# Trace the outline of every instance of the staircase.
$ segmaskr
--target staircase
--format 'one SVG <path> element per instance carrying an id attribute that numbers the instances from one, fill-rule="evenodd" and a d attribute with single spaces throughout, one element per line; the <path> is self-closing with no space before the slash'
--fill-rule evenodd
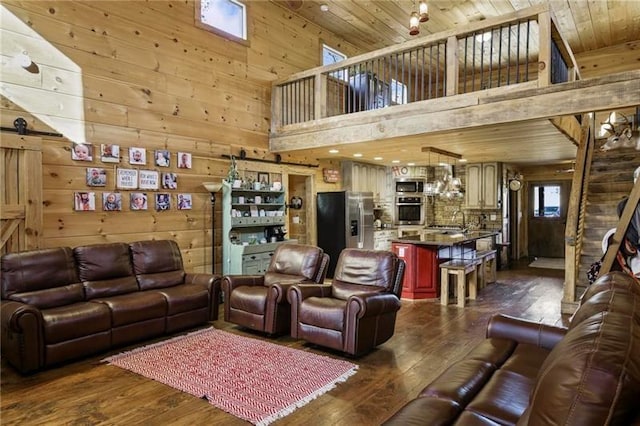
<path id="1" fill-rule="evenodd" d="M 588 190 L 584 215 L 582 246 L 576 283 L 576 297 L 580 297 L 588 285 L 586 273 L 592 263 L 602 258 L 602 239 L 608 230 L 617 226 L 618 221 L 617 206 L 620 201 L 629 195 L 633 187 L 633 172 L 640 164 L 640 152 L 632 148 L 625 148 L 604 152 L 599 149 L 606 140 L 596 140 L 589 176 Z"/>

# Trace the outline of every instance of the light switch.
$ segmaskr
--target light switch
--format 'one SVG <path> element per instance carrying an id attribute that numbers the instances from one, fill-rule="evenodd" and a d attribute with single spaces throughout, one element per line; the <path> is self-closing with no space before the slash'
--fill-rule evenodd
<path id="1" fill-rule="evenodd" d="M 497 215 L 493 214 L 490 215 L 490 220 L 495 221 L 497 219 Z"/>

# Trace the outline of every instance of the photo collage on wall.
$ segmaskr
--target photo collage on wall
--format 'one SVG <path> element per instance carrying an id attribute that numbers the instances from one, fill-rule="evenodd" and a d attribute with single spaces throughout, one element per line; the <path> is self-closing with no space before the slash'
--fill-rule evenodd
<path id="1" fill-rule="evenodd" d="M 144 211 L 149 210 L 152 202 L 158 212 L 171 210 L 172 205 L 179 210 L 188 210 L 192 208 L 192 193 L 181 193 L 175 194 L 175 205 L 172 201 L 172 194 L 168 192 L 157 192 L 148 193 L 144 191 L 173 190 L 178 190 L 178 174 L 174 172 L 116 166 L 111 184 L 115 186 L 115 191 L 102 192 L 98 197 L 102 204 L 102 211 L 123 211 L 123 203 L 128 202 L 129 211 Z M 120 163 L 121 146 L 114 144 L 101 144 L 99 152 L 94 151 L 94 146 L 89 143 L 77 143 L 73 142 L 71 148 L 71 158 L 75 161 L 93 162 L 95 158 L 103 163 Z M 128 153 L 128 163 L 133 166 L 148 166 L 162 168 L 170 168 L 173 161 L 172 154 L 169 150 L 161 150 L 149 151 L 142 147 L 129 147 L 123 152 Z M 86 167 L 85 183 L 89 187 L 108 187 L 108 169 L 103 167 Z M 75 191 L 73 205 L 75 211 L 96 211 L 96 192 L 90 191 Z M 176 152 L 175 157 L 175 166 L 180 169 L 192 169 L 192 154 L 187 152 Z M 134 192 L 121 193 L 121 190 Z"/>

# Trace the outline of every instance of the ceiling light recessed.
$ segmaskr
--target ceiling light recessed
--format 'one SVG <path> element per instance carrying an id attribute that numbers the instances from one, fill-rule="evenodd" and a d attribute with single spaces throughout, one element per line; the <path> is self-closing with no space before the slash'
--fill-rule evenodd
<path id="1" fill-rule="evenodd" d="M 329 6 L 325 4 L 321 4 L 320 6 L 320 10 L 323 12 L 325 12 L 329 11 Z"/>
<path id="2" fill-rule="evenodd" d="M 331 149 L 330 148 L 329 153 L 334 154 L 340 153 L 339 152 L 339 150 L 335 149 Z"/>
<path id="3" fill-rule="evenodd" d="M 401 162 L 399 161 L 401 160 L 392 160 L 392 163 L 396 164 Z"/>
<path id="4" fill-rule="evenodd" d="M 415 163 L 411 162 L 407 163 L 408 166 L 415 166 Z"/>
<path id="5" fill-rule="evenodd" d="M 458 162 L 465 163 L 468 161 L 468 160 L 464 158 L 460 158 L 459 160 L 458 158 Z"/>
<path id="6" fill-rule="evenodd" d="M 354 157 L 358 157 L 358 158 L 363 156 L 363 154 L 359 153 L 354 153 L 353 155 Z"/>
<path id="7" fill-rule="evenodd" d="M 374 160 L 379 161 L 383 159 L 383 157 L 381 157 L 377 156 L 379 157 L 374 157 Z"/>

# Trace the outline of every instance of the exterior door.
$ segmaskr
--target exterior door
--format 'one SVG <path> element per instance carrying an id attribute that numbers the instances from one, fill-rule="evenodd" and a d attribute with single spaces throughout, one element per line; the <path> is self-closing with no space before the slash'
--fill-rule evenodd
<path id="1" fill-rule="evenodd" d="M 564 258 L 564 238 L 567 210 L 571 185 L 569 181 L 557 181 L 555 182 L 530 182 L 528 186 L 528 253 L 530 257 Z"/>

